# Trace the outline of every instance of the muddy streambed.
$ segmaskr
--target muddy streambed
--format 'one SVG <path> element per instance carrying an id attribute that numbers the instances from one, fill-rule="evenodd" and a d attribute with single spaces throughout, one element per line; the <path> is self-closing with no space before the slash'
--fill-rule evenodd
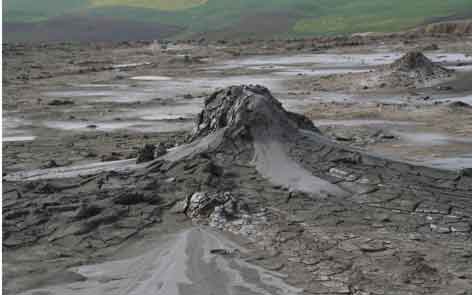
<path id="1" fill-rule="evenodd" d="M 283 280 L 286 276 L 275 271 L 271 271 L 243 260 L 239 257 L 248 251 L 222 235 L 210 229 L 202 228 L 192 228 L 153 242 L 154 249 L 138 255 L 94 265 L 86 265 L 73 268 L 69 271 L 85 278 L 85 280 L 68 284 L 33 290 L 20 294 L 37 294 L 44 292 L 55 294 L 116 294 L 116 288 L 125 291 L 129 294 L 143 295 L 150 294 L 233 294 L 237 295 L 250 294 L 267 295 L 271 294 L 290 295 L 300 294 L 302 290 L 286 284 Z"/>

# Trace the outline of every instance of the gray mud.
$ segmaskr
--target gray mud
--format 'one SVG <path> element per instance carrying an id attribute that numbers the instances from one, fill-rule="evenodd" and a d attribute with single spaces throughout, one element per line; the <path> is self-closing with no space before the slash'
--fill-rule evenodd
<path id="1" fill-rule="evenodd" d="M 467 294 L 472 288 L 471 240 L 472 230 L 472 184 L 470 158 L 472 112 L 465 104 L 449 104 L 455 100 L 467 100 L 471 92 L 468 68 L 471 52 L 462 38 L 434 37 L 415 40 L 395 36 L 380 40 L 350 40 L 322 43 L 315 54 L 302 40 L 284 43 L 210 44 L 170 44 L 167 49 L 157 50 L 148 44 L 82 45 L 7 46 L 4 96 L 3 191 L 3 293 L 8 294 L 324 294 L 328 295 Z M 406 52 L 435 41 L 440 49 L 425 54 L 442 67 L 456 69 L 454 74 L 433 87 L 425 86 L 359 89 L 358 79 L 375 74 Z M 269 87 L 250 85 L 225 87 L 234 84 L 263 84 Z M 33 141 L 17 141 L 22 137 L 35 136 Z"/>
<path id="2" fill-rule="evenodd" d="M 166 294 L 170 295 L 187 294 L 236 294 L 267 295 L 271 294 L 290 295 L 299 294 L 301 290 L 285 284 L 282 279 L 284 275 L 258 267 L 249 263 L 238 257 L 240 252 L 245 250 L 238 245 L 210 229 L 196 228 L 187 230 L 154 245 L 153 250 L 132 258 L 112 261 L 96 265 L 86 265 L 73 268 L 69 270 L 87 279 L 82 282 L 78 282 L 46 289 L 33 290 L 20 294 L 37 294 L 43 292 L 50 294 L 116 294 L 116 290 L 129 294 L 143 295 L 150 294 Z M 227 257 L 210 252 L 219 249 L 236 254 Z"/>
<path id="3" fill-rule="evenodd" d="M 8 250 L 7 260 L 39 259 L 58 270 L 67 270 L 70 275 L 63 283 L 51 284 L 51 277 L 43 278 L 38 274 L 26 278 L 14 275 L 33 266 L 26 264 L 16 269 L 7 268 L 7 292 L 58 294 L 155 294 L 309 294 L 320 290 L 329 294 L 348 293 L 353 288 L 370 292 L 375 290 L 419 293 L 425 289 L 448 293 L 468 290 L 472 286 L 470 261 L 462 258 L 470 254 L 471 215 L 468 211 L 472 189 L 469 171 L 451 172 L 409 164 L 380 157 L 335 143 L 325 136 L 304 116 L 286 111 L 265 87 L 258 86 L 234 86 L 215 92 L 207 98 L 186 144 L 171 149 L 151 162 L 136 165 L 133 160 L 66 168 L 55 168 L 5 175 L 4 180 L 4 245 Z M 262 248 L 266 253 L 256 260 L 244 261 L 244 252 L 218 235 L 199 229 L 186 230 L 162 241 L 146 253 L 128 251 L 129 257 L 99 264 L 88 262 L 98 259 L 100 253 L 119 252 L 119 245 L 136 241 L 149 229 L 170 222 L 175 214 L 198 224 L 206 224 L 240 237 L 254 251 Z M 61 265 L 53 263 L 64 252 L 85 253 L 87 258 L 68 254 Z M 28 206 L 43 208 L 33 211 L 25 210 Z M 80 257 L 82 267 L 73 266 Z M 393 269 L 397 277 L 386 276 Z M 42 245 L 48 245 L 49 251 L 40 250 Z"/>

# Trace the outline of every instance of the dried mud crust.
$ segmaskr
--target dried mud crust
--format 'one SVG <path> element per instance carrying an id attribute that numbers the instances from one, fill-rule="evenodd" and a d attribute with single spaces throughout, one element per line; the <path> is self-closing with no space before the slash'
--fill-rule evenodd
<path id="1" fill-rule="evenodd" d="M 465 294 L 472 288 L 472 242 L 472 178 L 469 170 L 457 173 L 425 168 L 379 158 L 332 143 L 304 118 L 285 111 L 267 89 L 259 86 L 235 86 L 216 92 L 207 101 L 188 143 L 151 162 L 144 168 L 128 172 L 108 172 L 67 179 L 45 180 L 22 182 L 3 182 L 3 246 L 7 254 L 4 258 L 4 291 L 9 294 L 39 286 L 45 275 L 42 267 L 48 264 L 50 276 L 73 265 L 94 262 L 99 254 L 139 237 L 148 227 L 166 227 L 175 216 L 187 217 L 245 237 L 254 248 L 263 252 L 252 260 L 265 267 L 289 273 L 288 284 L 304 288 L 304 294 Z M 282 155 L 291 169 L 284 180 L 275 173 L 287 167 L 260 165 L 259 161 L 279 160 Z M 310 183 L 322 184 L 321 189 L 314 190 L 291 179 L 295 174 Z M 277 154 L 258 155 L 258 148 L 277 145 Z M 77 281 L 84 278 L 72 277 L 67 280 Z M 305 179 L 307 173 L 313 178 Z"/>

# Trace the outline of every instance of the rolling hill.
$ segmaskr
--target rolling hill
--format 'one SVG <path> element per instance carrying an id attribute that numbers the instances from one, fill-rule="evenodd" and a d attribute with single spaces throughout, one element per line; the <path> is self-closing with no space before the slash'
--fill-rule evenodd
<path id="1" fill-rule="evenodd" d="M 184 0 L 3 0 L 3 22 L 6 41 L 27 41 L 92 40 L 104 38 L 113 40 L 136 39 L 135 30 L 126 30 L 121 34 L 116 34 L 115 25 L 126 27 L 127 22 L 137 30 L 144 30 L 139 36 L 152 38 L 189 37 L 198 34 L 214 35 L 220 37 L 272 37 L 303 36 L 317 34 L 340 34 L 369 31 L 377 32 L 402 30 L 440 18 L 455 18 L 472 14 L 472 0 L 355 0 Z M 88 30 L 97 32 L 91 40 L 82 30 Z M 107 31 L 115 33 L 107 38 Z M 48 30 L 54 30 L 54 34 L 48 34 Z M 84 22 L 89 26 L 84 28 Z"/>

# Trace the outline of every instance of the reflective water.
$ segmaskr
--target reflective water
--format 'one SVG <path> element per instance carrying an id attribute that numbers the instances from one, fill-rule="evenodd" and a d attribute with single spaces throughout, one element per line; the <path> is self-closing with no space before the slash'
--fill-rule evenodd
<path id="1" fill-rule="evenodd" d="M 409 132 L 393 130 L 391 132 L 400 138 L 402 141 L 416 145 L 428 146 L 439 145 L 444 145 L 452 143 L 467 144 L 472 144 L 472 138 L 456 137 L 444 134 L 439 133 L 417 132 Z"/>
<path id="2" fill-rule="evenodd" d="M 379 120 L 359 119 L 357 120 L 315 120 L 313 121 L 316 126 L 375 126 L 385 126 L 390 125 L 403 126 L 416 125 L 419 123 L 407 121 L 397 121 Z"/>
<path id="3" fill-rule="evenodd" d="M 214 68 L 223 69 L 228 69 L 242 67 L 251 67 L 265 65 L 289 65 L 312 64 L 316 64 L 321 66 L 340 67 L 350 68 L 349 67 L 377 66 L 391 63 L 402 56 L 404 53 L 395 52 L 385 53 L 348 54 L 304 54 L 288 56 L 281 55 L 277 56 L 271 55 L 269 56 L 265 55 L 237 59 L 226 61 Z M 425 54 L 435 62 L 449 63 L 458 62 L 472 62 L 472 57 L 461 53 L 449 53 L 445 54 Z"/>
<path id="4" fill-rule="evenodd" d="M 451 170 L 457 170 L 467 168 L 472 168 L 472 154 L 467 154 L 469 155 L 465 155 L 456 157 L 441 158 L 431 159 L 427 159 L 423 161 L 417 161 L 420 163 L 428 165 L 433 167 Z"/>
<path id="5" fill-rule="evenodd" d="M 36 138 L 28 128 L 31 124 L 31 122 L 8 114 L 4 114 L 2 118 L 2 141 L 5 142 L 27 141 L 31 141 Z"/>
<path id="6" fill-rule="evenodd" d="M 134 80 L 151 81 L 167 81 L 172 79 L 171 77 L 163 76 L 136 76 L 129 79 Z"/>
<path id="7" fill-rule="evenodd" d="M 455 97 L 451 97 L 439 99 L 436 101 L 444 101 L 442 102 L 448 101 L 453 102 L 460 101 L 465 103 L 470 104 L 472 105 L 472 93 L 471 95 L 459 96 Z"/>
<path id="8" fill-rule="evenodd" d="M 191 130 L 193 123 L 192 121 L 184 121 L 180 122 L 176 121 L 157 121 L 147 122 L 143 121 L 103 122 L 83 122 L 61 121 L 50 121 L 42 123 L 44 126 L 50 128 L 64 130 L 89 131 L 97 131 L 95 130 L 103 131 L 128 130 L 138 132 L 171 132 L 185 130 Z M 94 128 L 90 128 L 89 125 L 94 125 Z"/>
<path id="9" fill-rule="evenodd" d="M 149 101 L 157 99 L 176 98 L 181 98 L 188 93 L 199 95 L 212 92 L 217 88 L 222 88 L 233 85 L 248 84 L 257 84 L 266 86 L 275 91 L 282 89 L 281 84 L 283 77 L 274 77 L 263 75 L 245 75 L 241 76 L 215 77 L 202 77 L 193 79 L 189 78 L 169 79 L 149 79 L 138 76 L 131 79 L 136 78 L 131 85 L 120 85 L 118 88 L 114 83 L 107 88 L 102 84 L 97 91 L 97 87 L 90 87 L 90 84 L 76 86 L 64 91 L 51 91 L 44 93 L 45 96 L 57 98 L 65 98 L 73 100 L 78 99 L 84 99 L 89 102 L 106 102 L 127 103 L 141 101 Z"/>
<path id="10" fill-rule="evenodd" d="M 23 136 L 19 135 L 17 136 L 3 136 L 2 138 L 2 142 L 17 142 L 28 141 L 32 141 L 36 139 L 36 136 L 28 135 Z"/>

